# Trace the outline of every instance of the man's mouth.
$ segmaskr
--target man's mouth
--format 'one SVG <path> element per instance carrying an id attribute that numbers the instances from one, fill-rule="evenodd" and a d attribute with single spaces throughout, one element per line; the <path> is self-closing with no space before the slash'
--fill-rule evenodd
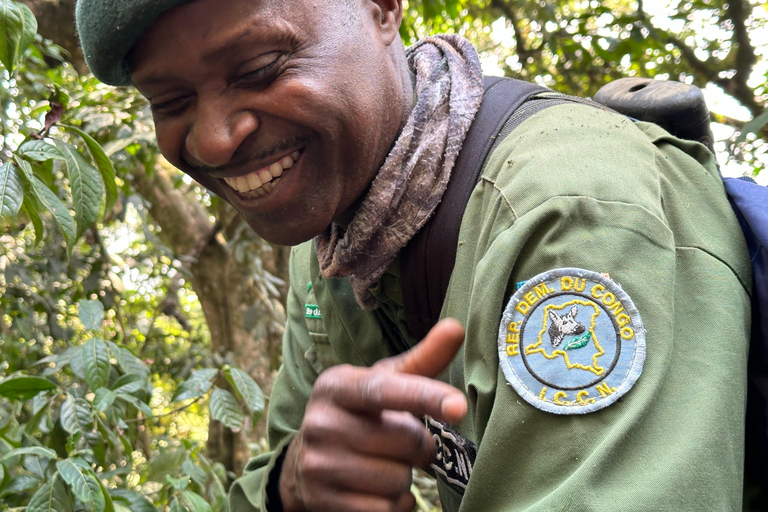
<path id="1" fill-rule="evenodd" d="M 235 190 L 240 195 L 249 198 L 259 198 L 271 192 L 277 184 L 280 178 L 284 172 L 291 168 L 301 155 L 301 151 L 295 151 L 290 155 L 284 157 L 268 166 L 243 176 L 224 178 L 227 184 Z"/>

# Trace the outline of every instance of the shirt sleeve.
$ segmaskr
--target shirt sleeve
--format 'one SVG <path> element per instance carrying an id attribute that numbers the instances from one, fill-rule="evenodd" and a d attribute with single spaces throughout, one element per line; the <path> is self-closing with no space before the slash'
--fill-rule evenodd
<path id="1" fill-rule="evenodd" d="M 626 148 L 620 145 L 622 133 L 607 148 L 596 128 L 590 141 L 588 118 L 576 133 L 586 145 L 573 148 L 563 141 L 565 157 L 536 156 L 523 137 L 505 157 L 503 173 L 484 178 L 465 217 L 457 261 L 444 313 L 462 318 L 468 333 L 460 361 L 451 370 L 451 382 L 467 391 L 471 412 L 458 429 L 477 443 L 477 456 L 459 511 L 509 511 L 678 510 L 741 510 L 746 363 L 749 330 L 748 276 L 738 274 L 744 261 L 734 263 L 730 247 L 744 246 L 716 178 L 695 167 L 687 170 L 702 179 L 693 198 L 693 185 L 678 182 L 671 159 L 683 157 L 673 152 L 665 156 L 651 148 L 632 154 L 633 135 L 628 135 Z M 606 275 L 632 299 L 645 327 L 646 357 L 640 378 L 620 400 L 589 414 L 554 414 L 536 407 L 516 392 L 501 369 L 498 345 L 501 312 L 520 283 L 549 271 L 574 267 Z M 545 119 L 530 129 L 554 146 L 560 141 L 551 127 L 556 125 L 570 137 L 561 120 Z M 563 399 L 576 401 L 575 393 L 566 391 Z M 524 178 L 525 173 L 535 170 L 538 179 Z M 505 184 L 504 172 L 515 176 Z"/>
<path id="2" fill-rule="evenodd" d="M 268 439 L 271 450 L 251 460 L 246 466 L 243 476 L 234 483 L 230 493 L 230 507 L 233 512 L 281 512 L 280 504 L 269 503 L 267 485 L 279 477 L 279 469 L 282 455 L 300 427 L 306 406 L 318 373 L 313 360 L 317 358 L 305 317 L 306 289 L 309 279 L 299 266 L 306 263 L 303 257 L 308 247 L 301 246 L 292 252 L 290 265 L 291 287 L 287 302 L 287 319 L 283 342 L 283 363 L 275 379 L 269 401 L 268 420 Z M 277 465 L 278 471 L 273 471 Z"/>

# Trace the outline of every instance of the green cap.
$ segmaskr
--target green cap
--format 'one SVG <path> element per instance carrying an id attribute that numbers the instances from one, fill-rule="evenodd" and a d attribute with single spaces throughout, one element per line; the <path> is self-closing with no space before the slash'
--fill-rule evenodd
<path id="1" fill-rule="evenodd" d="M 104 83 L 119 86 L 131 85 L 131 81 L 126 56 L 139 38 L 154 22 L 162 13 L 175 7 L 187 3 L 192 0 L 79 0 L 76 7 L 76 25 L 85 60 L 93 74 Z"/>

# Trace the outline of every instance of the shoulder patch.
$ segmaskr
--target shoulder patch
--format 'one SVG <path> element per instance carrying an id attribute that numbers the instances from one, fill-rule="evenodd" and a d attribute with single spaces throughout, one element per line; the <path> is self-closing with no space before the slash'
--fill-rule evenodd
<path id="1" fill-rule="evenodd" d="M 645 357 L 645 333 L 639 313 L 629 296 L 608 275 L 577 268 L 562 268 L 540 274 L 522 284 L 511 298 L 503 314 L 499 332 L 498 345 L 500 365 L 507 380 L 522 398 L 538 409 L 557 414 L 584 414 L 602 409 L 615 402 L 634 385 L 641 373 Z"/>

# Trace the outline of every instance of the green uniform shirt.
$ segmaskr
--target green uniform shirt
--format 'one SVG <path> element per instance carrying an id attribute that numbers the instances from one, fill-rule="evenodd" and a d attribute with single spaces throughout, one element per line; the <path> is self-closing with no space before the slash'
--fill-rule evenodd
<path id="1" fill-rule="evenodd" d="M 751 269 L 741 231 L 727 201 L 712 156 L 701 146 L 676 139 L 657 127 L 582 105 L 567 104 L 549 108 L 525 121 L 496 147 L 470 200 L 463 219 L 456 263 L 441 316 L 458 318 L 468 331 L 464 346 L 441 378 L 467 393 L 469 413 L 455 429 L 478 447 L 473 470 L 465 490 L 437 477 L 444 511 L 502 511 L 609 510 L 732 511 L 741 509 L 746 371 L 750 318 Z M 507 381 L 499 365 L 498 342 L 501 315 L 517 284 L 549 270 L 573 267 L 609 274 L 633 300 L 645 327 L 646 357 L 642 373 L 628 394 L 602 410 L 582 415 L 559 415 L 539 410 L 521 398 Z M 367 366 L 414 345 L 405 325 L 397 260 L 373 291 L 382 306 L 374 312 L 360 311 L 347 280 L 321 278 L 312 242 L 293 248 L 283 366 L 274 384 L 269 413 L 269 441 L 275 451 L 254 459 L 231 492 L 232 511 L 268 510 L 263 491 L 272 465 L 298 428 L 315 378 L 323 369 L 340 362 Z"/>

